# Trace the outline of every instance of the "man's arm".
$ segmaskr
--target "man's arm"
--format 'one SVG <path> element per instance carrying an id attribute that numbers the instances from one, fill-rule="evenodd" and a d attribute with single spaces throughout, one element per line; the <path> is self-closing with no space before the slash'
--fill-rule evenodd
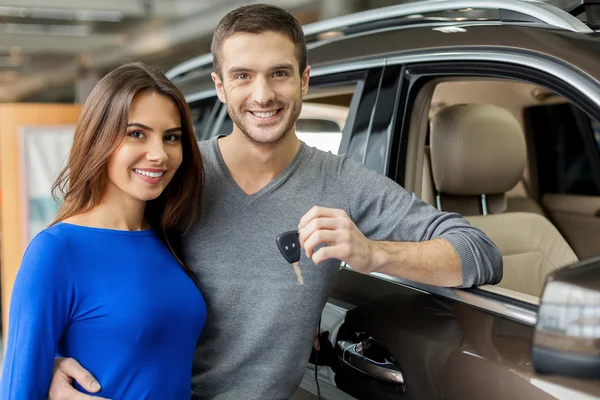
<path id="1" fill-rule="evenodd" d="M 441 286 L 458 286 L 467 287 L 489 283 L 498 283 L 502 278 L 502 255 L 491 240 L 479 229 L 471 225 L 457 213 L 441 212 L 418 198 L 387 177 L 375 172 L 352 160 L 346 159 L 338 172 L 339 192 L 343 192 L 347 201 L 346 211 L 315 207 L 305 214 L 299 223 L 300 241 L 307 254 L 316 264 L 330 257 L 341 260 L 362 273 L 379 272 L 414 281 Z M 327 245 L 314 252 L 315 248 L 323 244 Z"/>
<path id="2" fill-rule="evenodd" d="M 377 272 L 437 286 L 461 286 L 463 281 L 460 257 L 452 245 L 443 239 L 435 239 L 422 242 L 404 242 L 376 241 L 367 239 L 358 229 L 343 210 L 315 207 L 304 216 L 299 225 L 300 233 L 300 243 L 307 255 L 317 264 L 327 259 L 332 258 L 344 261 L 355 270 L 367 274 L 373 272 Z M 323 243 L 328 244 L 315 251 L 315 248 Z"/>

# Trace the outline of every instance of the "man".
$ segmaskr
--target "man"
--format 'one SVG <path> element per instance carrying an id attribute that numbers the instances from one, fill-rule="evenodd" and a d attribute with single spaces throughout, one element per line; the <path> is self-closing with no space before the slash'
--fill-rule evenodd
<path id="1" fill-rule="evenodd" d="M 192 383 L 193 399 L 288 399 L 300 384 L 312 346 L 315 329 L 341 260 L 362 273 L 379 272 L 438 286 L 468 286 L 499 282 L 502 276 L 502 259 L 498 250 L 487 237 L 456 214 L 442 213 L 408 193 L 394 182 L 345 157 L 319 151 L 300 142 L 295 133 L 295 126 L 309 82 L 310 68 L 307 64 L 305 39 L 298 21 L 277 6 L 252 5 L 236 9 L 223 18 L 214 34 L 212 48 L 215 69 L 212 75 L 219 99 L 226 104 L 234 125 L 231 135 L 200 143 L 207 174 L 202 219 L 184 241 L 186 260 L 196 275 L 208 308 L 208 318 L 197 348 Z M 84 395 L 74 393 L 68 377 L 73 377 L 89 390 L 94 379 L 73 360 L 59 360 L 49 399 L 85 399 Z M 300 230 L 299 239 L 304 251 L 299 263 L 304 284 L 299 284 L 293 269 L 280 254 L 275 242 L 276 235 L 294 229 Z"/>

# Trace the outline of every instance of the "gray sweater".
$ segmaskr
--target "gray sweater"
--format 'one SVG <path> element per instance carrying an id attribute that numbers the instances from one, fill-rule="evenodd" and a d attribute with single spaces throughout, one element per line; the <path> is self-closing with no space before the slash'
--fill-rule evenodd
<path id="1" fill-rule="evenodd" d="M 197 276 L 199 286 L 207 305 L 207 320 L 196 351 L 192 383 L 194 399 L 287 399 L 294 393 L 301 381 L 311 350 L 316 327 L 340 264 L 337 260 L 329 260 L 317 266 L 303 254 L 299 262 L 305 285 L 299 285 L 293 269 L 280 254 L 275 239 L 280 233 L 295 229 L 301 217 L 315 205 L 345 210 L 363 233 L 370 239 L 414 242 L 443 237 L 455 248 L 461 258 L 464 287 L 499 282 L 502 276 L 502 258 L 496 247 L 483 233 L 456 214 L 440 212 L 408 192 L 391 180 L 346 157 L 333 155 L 302 144 L 295 158 L 283 172 L 259 192 L 248 196 L 235 184 L 224 163 L 215 138 L 200 144 L 206 171 L 201 220 L 184 240 L 184 250 L 186 261 Z"/>

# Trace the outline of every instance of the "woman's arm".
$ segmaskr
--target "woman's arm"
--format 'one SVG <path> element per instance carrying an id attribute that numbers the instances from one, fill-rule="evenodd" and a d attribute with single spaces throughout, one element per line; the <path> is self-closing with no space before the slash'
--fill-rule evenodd
<path id="1" fill-rule="evenodd" d="M 13 287 L 9 312 L 7 344 L 0 386 L 0 398 L 4 400 L 21 400 L 46 399 L 53 371 L 54 362 L 58 344 L 75 306 L 77 293 L 73 268 L 67 249 L 60 239 L 47 232 L 42 232 L 33 239 L 24 256 Z"/>

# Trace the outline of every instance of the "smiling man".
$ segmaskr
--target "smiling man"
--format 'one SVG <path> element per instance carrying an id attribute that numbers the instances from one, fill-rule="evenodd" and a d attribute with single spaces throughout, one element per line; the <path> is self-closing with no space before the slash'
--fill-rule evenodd
<path id="1" fill-rule="evenodd" d="M 183 241 L 186 261 L 196 275 L 208 309 L 207 321 L 196 351 L 192 390 L 194 399 L 286 399 L 295 392 L 302 379 L 312 346 L 315 329 L 342 260 L 361 273 L 379 272 L 429 284 L 444 286 L 468 286 L 500 282 L 502 275 L 502 258 L 496 247 L 483 233 L 456 214 L 441 212 L 408 193 L 395 182 L 345 157 L 323 152 L 302 143 L 296 136 L 295 125 L 308 89 L 310 70 L 303 31 L 293 16 L 278 7 L 266 5 L 252 5 L 236 9 L 223 18 L 215 32 L 212 47 L 215 64 L 213 78 L 219 99 L 225 104 L 235 125 L 231 134 L 201 143 L 206 177 L 201 221 Z M 280 254 L 275 239 L 280 233 L 298 228 L 303 249 L 299 264 L 305 283 L 300 285 L 292 268 Z M 71 398 L 67 375 L 86 381 L 93 380 L 72 360 L 66 360 L 67 374 L 61 360 L 54 384 L 56 399 Z"/>

